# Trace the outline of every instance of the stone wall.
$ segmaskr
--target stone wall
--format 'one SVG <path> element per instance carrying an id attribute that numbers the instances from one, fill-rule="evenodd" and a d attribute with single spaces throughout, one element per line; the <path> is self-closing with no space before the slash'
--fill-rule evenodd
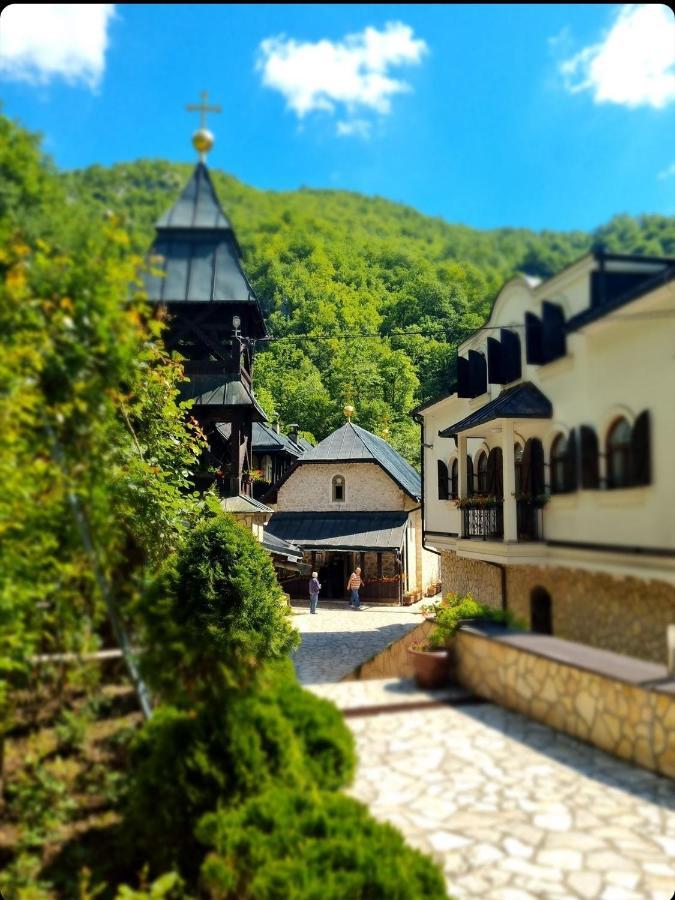
<path id="1" fill-rule="evenodd" d="M 552 603 L 553 632 L 555 636 L 659 663 L 666 663 L 666 627 L 675 622 L 675 587 L 666 583 L 558 567 L 510 566 L 506 569 L 508 607 L 520 618 L 530 624 L 530 596 L 534 588 L 544 588 L 550 595 Z"/>
<path id="2" fill-rule="evenodd" d="M 476 694 L 596 746 L 618 757 L 670 777 L 675 777 L 675 696 L 642 688 L 504 644 L 492 639 L 460 630 L 456 640 L 457 677 L 462 686 Z"/>
<path id="3" fill-rule="evenodd" d="M 502 603 L 501 590 L 501 572 L 498 567 L 484 562 L 464 559 L 451 552 L 442 552 L 441 572 L 442 590 L 444 595 L 449 592 L 464 594 L 470 594 L 477 600 L 496 608 L 501 608 Z"/>
<path id="4" fill-rule="evenodd" d="M 362 511 L 411 509 L 415 504 L 376 463 L 314 464 L 309 463 L 298 467 L 278 490 L 277 511 L 337 511 L 341 510 Z M 332 479 L 336 474 L 345 478 L 345 503 L 332 501 Z"/>
<path id="5" fill-rule="evenodd" d="M 666 629 L 669 624 L 675 624 L 675 586 L 663 582 L 555 566 L 509 565 L 506 569 L 507 606 L 526 626 L 531 624 L 530 599 L 534 588 L 544 588 L 551 597 L 553 632 L 555 636 L 658 663 L 667 662 Z M 442 554 L 442 592 L 471 593 L 477 600 L 499 608 L 502 604 L 501 570 L 486 562 L 463 559 L 450 551 Z"/>
<path id="6" fill-rule="evenodd" d="M 424 643 L 433 627 L 433 623 L 425 620 L 398 640 L 389 645 L 386 649 L 360 665 L 354 672 L 342 679 L 342 681 L 347 681 L 392 678 L 409 678 L 413 676 L 412 664 L 407 650 L 411 644 L 417 642 Z"/>

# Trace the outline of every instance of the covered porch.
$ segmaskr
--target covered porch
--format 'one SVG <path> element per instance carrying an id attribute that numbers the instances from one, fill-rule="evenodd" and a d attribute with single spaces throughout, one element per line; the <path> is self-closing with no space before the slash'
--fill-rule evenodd
<path id="1" fill-rule="evenodd" d="M 439 432 L 440 436 L 454 438 L 457 448 L 450 479 L 452 496 L 460 510 L 459 538 L 465 540 L 516 542 L 543 541 L 543 510 L 546 500 L 545 462 L 542 442 L 537 435 L 552 417 L 551 402 L 532 384 L 524 383 L 502 392 L 499 396 L 460 421 Z M 467 451 L 469 438 L 480 439 L 484 446 L 472 460 Z"/>
<path id="2" fill-rule="evenodd" d="M 346 584 L 351 573 L 358 565 L 365 583 L 360 592 L 363 600 L 388 603 L 400 603 L 407 588 L 406 537 L 408 514 L 404 511 L 387 512 L 346 512 L 328 513 L 298 512 L 278 512 L 273 515 L 266 528 L 270 533 L 284 540 L 291 541 L 303 550 L 303 561 L 311 571 L 317 571 L 322 585 L 321 599 L 347 600 Z M 307 594 L 307 577 L 293 577 L 284 581 L 283 587 L 292 596 L 304 598 Z"/>

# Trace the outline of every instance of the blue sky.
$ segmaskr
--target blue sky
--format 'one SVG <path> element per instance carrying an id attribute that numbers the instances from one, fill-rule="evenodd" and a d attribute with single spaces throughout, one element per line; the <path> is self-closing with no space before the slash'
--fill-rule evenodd
<path id="1" fill-rule="evenodd" d="M 352 190 L 404 202 L 428 214 L 477 227 L 594 228 L 618 212 L 675 214 L 675 23 L 667 8 L 608 5 L 473 6 L 403 5 L 129 5 L 44 8 L 14 4 L 0 16 L 0 93 L 5 113 L 44 135 L 44 147 L 64 169 L 145 158 L 193 161 L 190 136 L 198 121 L 183 109 L 205 89 L 224 112 L 208 120 L 217 140 L 208 162 L 259 188 L 294 189 L 301 185 Z"/>

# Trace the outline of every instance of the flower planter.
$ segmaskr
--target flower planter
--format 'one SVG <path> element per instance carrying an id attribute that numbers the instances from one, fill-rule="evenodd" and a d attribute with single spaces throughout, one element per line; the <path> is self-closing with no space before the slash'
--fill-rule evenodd
<path id="1" fill-rule="evenodd" d="M 446 685 L 450 680 L 452 676 L 454 657 L 454 648 L 447 648 L 431 651 L 425 651 L 409 646 L 408 651 L 412 660 L 415 681 L 419 687 L 429 689 L 438 688 Z"/>

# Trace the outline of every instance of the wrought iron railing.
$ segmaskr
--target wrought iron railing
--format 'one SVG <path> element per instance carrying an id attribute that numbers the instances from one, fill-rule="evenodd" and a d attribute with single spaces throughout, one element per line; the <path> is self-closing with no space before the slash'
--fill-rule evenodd
<path id="1" fill-rule="evenodd" d="M 503 539 L 503 508 L 501 504 L 489 507 L 483 506 L 467 507 L 462 510 L 464 521 L 463 537 L 467 538 L 498 539 Z"/>

